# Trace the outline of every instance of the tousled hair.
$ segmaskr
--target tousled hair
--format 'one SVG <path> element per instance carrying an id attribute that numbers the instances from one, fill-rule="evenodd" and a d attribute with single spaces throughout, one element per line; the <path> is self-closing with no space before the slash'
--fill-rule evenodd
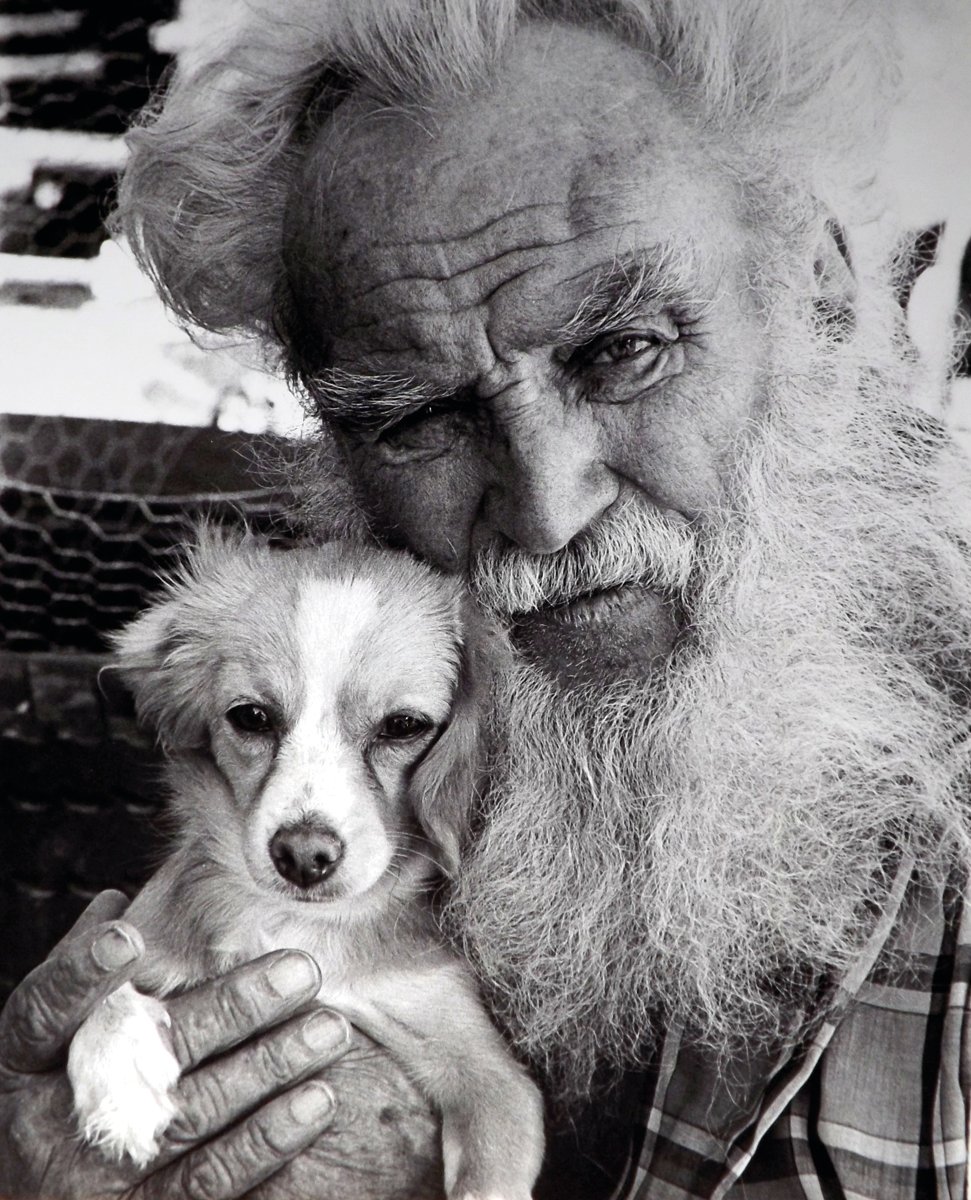
<path id="1" fill-rule="evenodd" d="M 256 338 L 297 383 L 305 375 L 292 314 L 296 311 L 286 267 L 286 211 L 316 133 L 348 92 L 361 89 L 382 106 L 418 106 L 474 91 L 494 77 L 510 39 L 523 21 L 550 20 L 606 29 L 644 53 L 702 137 L 740 184 L 754 226 L 774 220 L 799 226 L 825 210 L 846 224 L 872 176 L 872 158 L 893 72 L 887 23 L 868 0 L 442 0 L 298 0 L 281 16 L 254 20 L 218 57 L 173 79 L 130 134 L 131 158 L 119 190 L 114 227 L 125 235 L 168 306 L 186 323 L 219 333 Z"/>

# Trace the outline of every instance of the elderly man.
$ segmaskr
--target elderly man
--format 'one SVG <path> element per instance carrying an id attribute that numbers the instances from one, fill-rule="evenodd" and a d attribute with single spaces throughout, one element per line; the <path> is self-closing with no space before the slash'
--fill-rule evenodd
<path id="1" fill-rule="evenodd" d="M 968 476 L 938 425 L 916 414 L 920 373 L 903 337 L 886 261 L 857 252 L 852 231 L 866 217 L 885 60 L 875 12 L 854 4 L 648 0 L 516 3 L 512 0 L 315 3 L 195 79 L 177 81 L 162 109 L 138 134 L 121 199 L 124 225 L 175 312 L 206 328 L 255 334 L 276 350 L 338 447 L 353 493 L 317 509 L 466 577 L 480 602 L 509 626 L 518 657 L 497 688 L 493 786 L 444 914 L 475 966 L 498 1023 L 547 1088 L 554 1136 L 540 1193 L 558 1197 L 960 1196 L 964 1187 L 971 1066 L 967 1017 L 968 705 L 971 604 Z M 72 1141 L 61 1063 L 65 1041 L 93 1001 L 125 977 L 142 945 L 110 895 L 14 996 L 4 1017 L 0 1193 L 21 1196 L 435 1196 L 435 1123 L 379 1049 L 347 1049 L 338 1020 L 326 1045 L 303 1043 L 298 1012 L 315 985 L 314 966 L 294 953 L 251 965 L 171 1002 L 184 1111 L 151 1173 L 108 1166 Z M 309 461 L 313 491 L 333 495 L 326 451 Z"/>

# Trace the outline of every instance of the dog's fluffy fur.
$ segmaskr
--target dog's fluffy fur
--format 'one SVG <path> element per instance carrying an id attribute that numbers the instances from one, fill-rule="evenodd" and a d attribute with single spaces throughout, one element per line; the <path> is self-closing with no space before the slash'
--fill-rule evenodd
<path id="1" fill-rule="evenodd" d="M 299 947 L 315 957 L 324 978 L 318 997 L 386 1047 L 442 1114 L 446 1190 L 450 1197 L 528 1198 L 543 1153 L 540 1094 L 509 1054 L 483 1009 L 467 967 L 441 943 L 427 896 L 436 873 L 456 867 L 459 839 L 475 789 L 491 637 L 456 585 L 403 555 L 343 544 L 279 552 L 256 541 L 203 532 L 199 546 L 159 601 L 116 638 L 118 671 L 134 692 L 139 717 L 155 729 L 169 756 L 168 779 L 179 830 L 177 849 L 132 904 L 129 917 L 145 937 L 147 950 L 136 987 L 162 997 L 278 947 Z M 75 1038 L 68 1063 L 82 1131 L 109 1154 L 147 1164 L 174 1112 L 171 1089 L 179 1074 L 163 1033 L 165 1006 L 127 985 L 97 1009 Z M 303 839 L 317 839 L 328 863 L 321 879 L 293 878 Z"/>

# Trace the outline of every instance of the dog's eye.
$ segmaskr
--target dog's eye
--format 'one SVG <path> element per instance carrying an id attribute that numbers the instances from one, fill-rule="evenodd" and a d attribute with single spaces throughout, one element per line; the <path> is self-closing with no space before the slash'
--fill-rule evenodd
<path id="1" fill-rule="evenodd" d="M 414 737 L 429 730 L 433 724 L 425 718 L 406 713 L 395 713 L 386 717 L 381 724 L 378 731 L 379 737 L 391 740 L 402 740 Z"/>
<path id="2" fill-rule="evenodd" d="M 226 718 L 234 728 L 241 732 L 258 734 L 273 732 L 274 726 L 272 718 L 265 708 L 254 704 L 240 704 L 234 706 L 227 711 Z"/>

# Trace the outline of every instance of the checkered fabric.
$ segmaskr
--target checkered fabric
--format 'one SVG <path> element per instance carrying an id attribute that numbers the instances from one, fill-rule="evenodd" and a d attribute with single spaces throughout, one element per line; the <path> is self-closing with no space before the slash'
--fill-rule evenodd
<path id="1" fill-rule="evenodd" d="M 805 1045 L 775 1058 L 753 1059 L 726 1076 L 675 1031 L 668 1035 L 642 1111 L 626 1178 L 614 1197 L 634 1200 L 966 1200 L 971 1080 L 971 1016 L 968 985 L 971 978 L 971 922 L 967 888 L 954 882 L 936 890 L 920 884 L 909 863 L 901 869 L 891 905 L 853 970 L 843 979 L 827 1019 Z"/>

